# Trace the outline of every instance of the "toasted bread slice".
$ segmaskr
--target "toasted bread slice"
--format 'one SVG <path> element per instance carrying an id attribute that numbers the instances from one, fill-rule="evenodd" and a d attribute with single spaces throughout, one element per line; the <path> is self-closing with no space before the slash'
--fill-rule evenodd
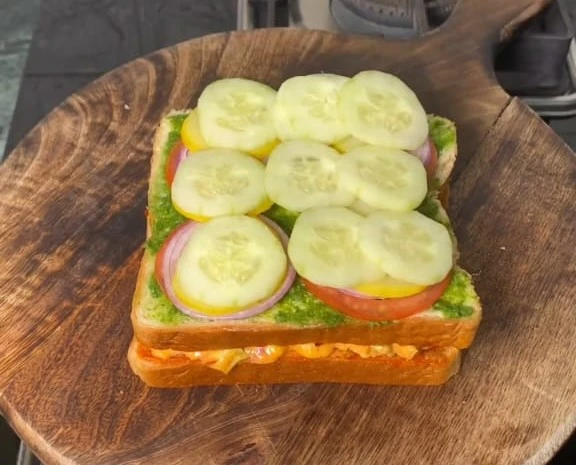
<path id="1" fill-rule="evenodd" d="M 174 112 L 162 120 L 155 139 L 150 174 L 147 243 L 143 256 L 134 295 L 131 317 L 135 336 L 144 346 L 157 349 L 169 349 L 189 351 L 275 344 L 286 345 L 310 342 L 335 342 L 365 344 L 411 344 L 421 347 L 454 347 L 458 349 L 470 347 L 481 318 L 481 308 L 470 277 L 464 270 L 457 268 L 450 286 L 444 297 L 430 310 L 405 319 L 389 322 L 371 322 L 352 319 L 332 310 L 310 294 L 298 282 L 285 298 L 270 310 L 251 318 L 224 322 L 192 318 L 178 311 L 162 292 L 154 277 L 154 261 L 159 248 L 169 233 L 185 220 L 171 206 L 170 193 L 165 177 L 166 162 L 171 149 L 179 137 L 179 129 L 188 111 Z M 445 185 L 456 159 L 456 138 L 454 124 L 440 117 L 430 116 L 430 134 L 439 151 L 439 165 L 433 191 L 418 209 L 423 213 L 449 226 L 448 216 L 437 198 L 438 191 L 435 187 Z M 288 231 L 296 218 L 295 214 L 275 206 L 266 214 Z"/>
<path id="2" fill-rule="evenodd" d="M 269 364 L 241 363 L 236 366 L 227 374 L 190 359 L 185 356 L 176 356 L 165 359 L 155 357 L 152 351 L 133 339 L 128 352 L 128 360 L 133 371 L 149 386 L 160 388 L 176 388 L 213 385 L 262 384 L 310 383 L 335 383 L 393 385 L 436 385 L 443 384 L 459 371 L 462 356 L 458 349 L 447 347 L 420 351 L 411 359 L 386 355 L 370 358 L 363 358 L 354 354 L 346 356 L 336 354 L 325 358 L 311 359 L 303 357 L 295 352 L 289 352 L 277 361 Z"/>

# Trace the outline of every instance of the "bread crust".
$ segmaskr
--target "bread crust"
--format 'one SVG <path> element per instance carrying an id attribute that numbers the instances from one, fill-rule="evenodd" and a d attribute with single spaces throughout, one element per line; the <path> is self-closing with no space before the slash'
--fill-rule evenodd
<path id="1" fill-rule="evenodd" d="M 308 359 L 291 352 L 272 364 L 240 363 L 227 374 L 205 366 L 196 361 L 192 361 L 183 356 L 162 360 L 152 357 L 150 350 L 133 340 L 128 351 L 128 361 L 133 371 L 149 386 L 159 388 L 177 388 L 218 385 L 260 384 L 315 383 L 335 383 L 389 385 L 439 385 L 446 382 L 459 371 L 461 363 L 461 352 L 455 348 L 447 347 L 419 352 L 413 359 L 407 360 L 400 357 L 382 357 L 363 359 L 357 355 L 347 358 L 329 357 L 322 359 Z"/>
<path id="2" fill-rule="evenodd" d="M 289 345 L 312 342 L 320 343 L 327 342 L 334 342 L 372 345 L 397 343 L 403 345 L 414 345 L 418 347 L 454 347 L 458 349 L 468 348 L 474 339 L 480 320 L 480 313 L 476 312 L 472 317 L 464 319 L 449 319 L 433 318 L 410 318 L 396 321 L 386 325 L 357 324 L 332 327 L 293 327 L 277 325 L 238 325 L 222 324 L 206 326 L 178 326 L 172 327 L 150 326 L 136 318 L 132 319 L 135 337 L 145 346 L 156 349 L 170 349 L 186 351 L 232 348 L 251 346 L 278 345 Z"/>

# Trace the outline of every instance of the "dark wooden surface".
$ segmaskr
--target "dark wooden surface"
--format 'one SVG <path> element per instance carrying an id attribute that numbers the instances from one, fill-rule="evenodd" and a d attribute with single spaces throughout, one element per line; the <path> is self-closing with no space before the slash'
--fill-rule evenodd
<path id="1" fill-rule="evenodd" d="M 385 44 L 376 39 L 289 30 L 213 36 L 168 49 L 114 71 L 67 100 L 26 137 L 0 169 L 0 217 L 1 249 L 0 294 L 4 299 L 0 315 L 0 409 L 47 464 L 208 464 L 313 463 L 382 464 L 496 464 L 545 463 L 575 426 L 576 384 L 574 321 L 575 282 L 576 166 L 573 154 L 547 126 L 495 84 L 487 67 L 490 40 L 527 5 L 542 3 L 526 0 L 500 5 L 500 1 L 464 2 L 446 27 L 417 42 Z M 339 386 L 266 386 L 162 391 L 146 389 L 130 372 L 124 356 L 131 336 L 129 306 L 144 236 L 144 205 L 150 145 L 157 120 L 170 108 L 193 105 L 203 85 L 219 76 L 242 75 L 278 85 L 286 76 L 323 70 L 350 74 L 369 67 L 397 72 L 421 95 L 427 109 L 455 119 L 460 130 L 460 157 L 454 182 L 453 211 L 465 265 L 474 273 L 485 304 L 485 321 L 458 377 L 440 389 Z"/>

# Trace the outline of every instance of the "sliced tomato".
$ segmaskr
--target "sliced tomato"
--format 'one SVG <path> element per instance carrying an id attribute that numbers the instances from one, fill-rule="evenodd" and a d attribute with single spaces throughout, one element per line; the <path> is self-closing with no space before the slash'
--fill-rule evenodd
<path id="1" fill-rule="evenodd" d="M 186 155 L 187 150 L 185 146 L 181 140 L 175 144 L 170 153 L 167 162 L 166 167 L 166 171 L 165 175 L 168 186 L 171 186 L 176 173 L 178 167 Z"/>
<path id="2" fill-rule="evenodd" d="M 422 312 L 430 308 L 444 294 L 451 280 L 451 273 L 440 282 L 415 295 L 400 298 L 380 299 L 371 299 L 354 297 L 334 288 L 317 285 L 303 278 L 301 279 L 309 292 L 332 308 L 344 314 L 357 319 L 374 321 L 397 320 Z"/>

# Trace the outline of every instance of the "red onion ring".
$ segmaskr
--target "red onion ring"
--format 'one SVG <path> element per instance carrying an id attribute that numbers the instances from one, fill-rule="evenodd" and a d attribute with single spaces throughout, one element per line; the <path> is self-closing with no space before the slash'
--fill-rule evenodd
<path id="1" fill-rule="evenodd" d="M 431 181 L 435 178 L 438 165 L 438 152 L 436 147 L 434 143 L 430 137 L 419 148 L 414 151 L 410 152 L 421 160 L 426 170 L 428 176 L 428 180 Z"/>
<path id="2" fill-rule="evenodd" d="M 338 288 L 337 290 L 342 293 L 356 298 L 368 300 L 383 300 L 376 297 L 367 295 L 351 289 L 342 288 Z"/>
<path id="3" fill-rule="evenodd" d="M 189 155 L 189 151 L 183 143 L 179 147 L 178 153 L 177 156 L 177 166 L 179 166 L 184 159 Z"/>
<path id="4" fill-rule="evenodd" d="M 432 152 L 433 148 L 431 139 L 427 137 L 427 140 L 419 147 L 415 150 L 410 153 L 415 154 L 422 162 L 427 169 L 432 161 Z"/>
<path id="5" fill-rule="evenodd" d="M 409 153 L 416 156 L 421 161 L 425 168 L 428 175 L 428 181 L 432 181 L 436 175 L 436 171 L 438 168 L 438 150 L 436 146 L 430 137 L 422 145 L 415 150 Z"/>
<path id="6" fill-rule="evenodd" d="M 197 318 L 215 320 L 232 320 L 248 318 L 264 312 L 277 303 L 291 288 L 296 276 L 296 272 L 289 261 L 287 271 L 282 284 L 272 296 L 250 307 L 228 315 L 208 315 L 185 304 L 177 297 L 172 286 L 172 278 L 175 272 L 178 260 L 195 229 L 202 224 L 193 221 L 189 221 L 174 231 L 163 246 L 157 257 L 159 261 L 156 271 L 156 278 L 167 296 L 177 309 L 190 316 Z M 257 217 L 267 225 L 280 240 L 285 251 L 288 244 L 288 237 L 280 227 L 272 221 L 264 217 Z"/>

